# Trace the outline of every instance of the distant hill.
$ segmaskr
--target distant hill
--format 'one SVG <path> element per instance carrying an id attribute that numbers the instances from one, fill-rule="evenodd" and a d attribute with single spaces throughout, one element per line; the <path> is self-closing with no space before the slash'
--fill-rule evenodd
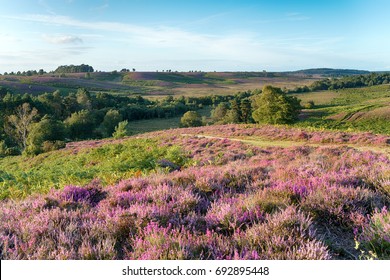
<path id="1" fill-rule="evenodd" d="M 364 70 L 346 69 L 342 69 L 322 68 L 315 68 L 311 69 L 307 69 L 295 71 L 287 72 L 288 73 L 294 73 L 306 75 L 314 75 L 329 76 L 333 77 L 336 76 L 340 76 L 361 75 L 368 74 L 371 72 L 369 71 Z"/>

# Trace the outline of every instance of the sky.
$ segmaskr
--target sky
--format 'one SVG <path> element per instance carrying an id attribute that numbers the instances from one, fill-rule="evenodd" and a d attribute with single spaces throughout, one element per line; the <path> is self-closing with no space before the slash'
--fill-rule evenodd
<path id="1" fill-rule="evenodd" d="M 159 0 L 0 0 L 0 73 L 43 69 L 47 71 L 55 70 L 59 65 L 88 64 L 101 71 L 111 71 L 126 68 L 142 71 L 170 70 L 177 71 L 284 71 L 323 67 L 368 70 L 390 70 L 390 15 L 390 0 L 319 0 L 315 1 L 297 0 Z"/>

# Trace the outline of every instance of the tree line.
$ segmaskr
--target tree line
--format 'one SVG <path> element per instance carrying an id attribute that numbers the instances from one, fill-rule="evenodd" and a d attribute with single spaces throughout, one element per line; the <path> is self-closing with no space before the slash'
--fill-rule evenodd
<path id="1" fill-rule="evenodd" d="M 166 118 L 183 115 L 187 111 L 196 110 L 204 106 L 213 105 L 230 99 L 226 96 L 188 97 L 182 97 L 174 98 L 170 96 L 157 100 L 151 100 L 138 96 L 123 96 L 104 93 L 91 93 L 82 87 L 73 93 L 65 94 L 59 91 L 33 96 L 26 94 L 22 95 L 10 92 L 4 88 L 0 87 L 0 156 L 20 154 L 21 153 L 36 154 L 64 147 L 66 141 L 101 138 L 115 136 L 120 137 L 129 133 L 126 129 L 127 122 L 143 119 Z"/>
<path id="2" fill-rule="evenodd" d="M 200 115 L 194 111 L 186 112 L 181 119 L 181 124 L 185 127 L 206 125 L 209 124 L 247 123 L 285 124 L 290 124 L 298 120 L 299 114 L 302 108 L 299 99 L 293 96 L 287 94 L 280 88 L 270 86 L 266 86 L 261 90 L 247 91 L 238 93 L 228 100 L 219 102 L 211 112 L 210 120 L 202 119 Z"/>
<path id="3" fill-rule="evenodd" d="M 303 86 L 292 89 L 285 89 L 284 91 L 287 93 L 299 93 L 315 91 L 322 90 L 335 90 L 349 88 L 353 88 L 386 84 L 390 84 L 390 73 L 373 73 L 366 75 L 359 75 L 349 76 L 338 78 L 328 78 L 313 82 L 310 86 Z"/>

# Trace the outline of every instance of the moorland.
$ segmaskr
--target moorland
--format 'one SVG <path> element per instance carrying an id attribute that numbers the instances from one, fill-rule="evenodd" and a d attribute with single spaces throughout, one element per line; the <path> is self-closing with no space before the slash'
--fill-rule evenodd
<path id="1" fill-rule="evenodd" d="M 53 72 L 8 73 L 0 76 L 0 259 L 317 259 L 390 259 L 390 125 L 390 75 L 386 73 L 368 73 L 364 71 L 321 69 L 279 73 L 257 72 L 156 72 L 139 72 L 126 69 L 112 72 L 74 72 L 65 67 Z M 275 98 L 276 109 L 263 106 L 266 95 Z M 193 112 L 190 119 L 183 120 L 188 111 Z"/>

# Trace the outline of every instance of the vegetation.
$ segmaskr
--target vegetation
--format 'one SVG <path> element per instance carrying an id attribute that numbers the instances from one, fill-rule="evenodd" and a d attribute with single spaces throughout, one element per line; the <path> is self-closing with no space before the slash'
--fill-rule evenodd
<path id="1" fill-rule="evenodd" d="M 34 154 L 49 150 L 41 148 L 43 144 L 51 148 L 63 146 L 58 141 L 64 141 L 111 137 L 120 121 L 131 121 L 144 119 L 169 118 L 179 116 L 188 111 L 198 110 L 204 106 L 209 106 L 229 99 L 231 97 L 215 96 L 197 98 L 183 97 L 177 98 L 169 97 L 153 101 L 139 96 L 135 97 L 126 97 L 101 93 L 95 94 L 81 88 L 76 93 L 62 94 L 58 91 L 35 96 L 6 93 L 0 97 L 0 139 L 7 148 L 11 148 L 20 152 L 27 151 L 27 154 Z M 44 129 L 48 130 L 45 135 L 37 130 L 43 131 Z M 29 136 L 34 127 L 34 136 Z M 123 122 L 121 129 L 123 134 Z"/>
<path id="2" fill-rule="evenodd" d="M 42 154 L 29 163 L 37 172 L 51 163 L 51 168 L 42 172 L 49 178 L 57 177 L 72 164 L 77 172 L 60 190 L 33 190 L 41 195 L 30 196 L 21 201 L 6 200 L 0 203 L 1 259 L 318 259 L 389 259 L 388 218 L 387 210 L 390 205 L 388 185 L 390 162 L 386 155 L 342 146 L 324 147 L 304 146 L 280 148 L 270 147 L 259 148 L 226 138 L 239 131 L 245 133 L 259 130 L 278 139 L 289 139 L 291 134 L 298 134 L 298 129 L 277 128 L 268 126 L 228 125 L 181 129 L 145 135 L 138 139 L 128 139 L 116 144 L 100 143 L 101 147 L 78 149 L 79 142 L 66 154 L 62 151 L 51 152 L 44 161 Z M 379 136 L 360 134 L 345 134 L 343 145 L 351 143 L 365 143 L 373 148 L 386 147 Z M 49 175 L 55 159 L 63 160 L 61 173 Z M 320 139 L 325 135 L 301 130 L 302 139 Z M 110 186 L 106 186 L 104 177 L 115 172 L 122 172 Z M 225 138 L 201 138 L 201 130 L 205 135 L 215 131 Z M 8 177 L 19 172 L 20 168 L 0 169 L 9 170 Z M 190 153 L 183 155 L 184 149 Z M 14 189 L 8 193 L 16 194 Z"/>
<path id="3" fill-rule="evenodd" d="M 122 138 L 128 135 L 129 134 L 128 131 L 127 127 L 128 125 L 128 121 L 125 120 L 118 123 L 118 124 L 115 128 L 114 132 L 113 132 L 112 136 L 116 139 Z"/>
<path id="4" fill-rule="evenodd" d="M 184 127 L 192 127 L 201 126 L 202 124 L 202 120 L 200 114 L 195 111 L 189 111 L 185 113 L 181 119 L 181 125 Z"/>
<path id="5" fill-rule="evenodd" d="M 85 142 L 74 148 L 69 147 L 56 152 L 47 153 L 28 159 L 22 156 L 2 158 L 0 162 L 0 199 L 11 198 L 24 198 L 33 193 L 45 193 L 49 192 L 51 188 L 61 188 L 68 184 L 78 184 L 82 185 L 87 183 L 92 179 L 97 178 L 104 184 L 113 184 L 122 178 L 149 172 L 157 167 L 159 160 L 168 160 L 179 166 L 186 164 L 186 156 L 179 147 L 175 146 L 168 147 L 159 145 L 157 140 L 138 140 L 134 139 L 130 141 L 109 144 L 102 146 L 98 145 L 95 141 Z"/>
<path id="6" fill-rule="evenodd" d="M 390 103 L 389 85 L 381 85 L 377 86 L 338 90 L 337 92 L 333 91 L 325 91 L 301 94 L 296 95 L 305 102 L 315 99 L 315 107 L 304 110 L 300 121 L 293 125 L 301 127 L 310 127 L 320 129 L 331 129 L 353 131 L 369 131 L 377 133 L 381 133 L 390 134 L 390 128 L 388 124 L 390 113 L 388 106 L 389 101 Z"/>
<path id="7" fill-rule="evenodd" d="M 60 66 L 53 72 L 56 73 L 87 73 L 94 72 L 94 70 L 92 66 L 82 64 L 80 65 L 66 65 Z"/>
<path id="8" fill-rule="evenodd" d="M 205 73 L 199 72 L 179 73 L 169 70 L 163 73 L 143 73 L 124 69 L 110 73 L 87 71 L 83 73 L 60 72 L 62 78 L 52 73 L 22 73 L 0 77 L 4 84 L 14 85 L 23 80 L 25 87 L 42 85 L 57 78 L 53 93 L 23 94 L 0 86 L 0 259 L 328 259 L 390 259 L 389 219 L 390 195 L 390 114 L 389 73 L 374 73 L 344 77 L 348 71 L 312 70 L 310 75 L 321 75 L 333 78 L 302 80 L 303 73 Z M 176 89 L 180 86 L 189 90 L 185 96 L 177 96 L 173 90 L 166 96 L 151 99 L 122 92 L 130 87 L 141 89 Z M 249 79 L 259 88 L 259 81 L 275 81 L 274 85 L 252 90 L 232 91 Z M 211 90 L 222 89 L 218 96 L 211 91 L 205 96 L 196 96 L 193 90 L 201 83 Z M 110 94 L 96 89 L 116 85 L 119 92 Z M 277 80 L 296 77 L 298 85 L 288 82 L 286 87 Z M 231 90 L 229 94 L 220 94 L 225 89 Z M 147 134 L 130 135 L 154 130 Z M 65 71 L 80 71 L 69 68 Z"/>
<path id="9" fill-rule="evenodd" d="M 370 73 L 372 74 L 361 75 L 347 76 L 340 78 L 334 78 L 332 79 L 328 78 L 313 82 L 312 84 L 308 86 L 298 87 L 291 90 L 287 90 L 288 93 L 296 93 L 313 91 L 320 90 L 335 90 L 349 88 L 357 88 L 361 87 L 379 85 L 386 84 L 390 83 L 390 73 Z"/>
<path id="10" fill-rule="evenodd" d="M 255 107 L 252 115 L 254 120 L 259 123 L 276 124 L 285 124 L 292 123 L 298 120 L 298 116 L 300 112 L 301 108 L 300 101 L 296 97 L 292 96 L 287 96 L 281 89 L 270 86 L 267 86 L 263 88 L 261 95 L 255 96 L 254 101 Z"/>

